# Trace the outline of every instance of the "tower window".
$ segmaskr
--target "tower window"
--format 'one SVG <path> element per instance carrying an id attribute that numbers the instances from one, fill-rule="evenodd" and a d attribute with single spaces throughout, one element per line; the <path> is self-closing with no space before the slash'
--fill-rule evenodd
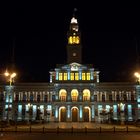
<path id="1" fill-rule="evenodd" d="M 68 43 L 71 44 L 79 44 L 80 43 L 80 39 L 79 36 L 77 36 L 73 35 L 75 36 L 70 36 L 68 40 Z"/>
<path id="2" fill-rule="evenodd" d="M 85 80 L 85 73 L 82 73 L 82 80 Z"/>
<path id="3" fill-rule="evenodd" d="M 87 73 L 87 80 L 90 80 L 90 73 Z"/>
<path id="4" fill-rule="evenodd" d="M 79 80 L 79 73 L 75 73 L 75 80 Z"/>
<path id="5" fill-rule="evenodd" d="M 64 73 L 64 80 L 67 80 L 67 73 Z"/>
<path id="6" fill-rule="evenodd" d="M 62 73 L 59 73 L 59 80 L 62 80 Z"/>
<path id="7" fill-rule="evenodd" d="M 74 73 L 71 73 L 71 80 L 74 80 Z"/>
<path id="8" fill-rule="evenodd" d="M 70 36 L 68 42 L 70 44 L 72 44 L 73 43 L 72 38 L 72 36 Z"/>

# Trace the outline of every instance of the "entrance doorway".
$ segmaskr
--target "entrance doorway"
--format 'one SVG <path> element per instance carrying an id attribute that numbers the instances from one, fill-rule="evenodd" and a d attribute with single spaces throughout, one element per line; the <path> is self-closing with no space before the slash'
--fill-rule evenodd
<path id="1" fill-rule="evenodd" d="M 66 122 L 66 108 L 64 107 L 65 108 L 61 108 L 60 113 L 61 114 L 60 121 L 62 122 Z"/>
<path id="2" fill-rule="evenodd" d="M 83 115 L 84 122 L 89 122 L 89 108 L 84 108 Z"/>
<path id="3" fill-rule="evenodd" d="M 72 107 L 72 122 L 77 122 L 78 120 L 78 110 L 75 106 L 73 109 Z"/>

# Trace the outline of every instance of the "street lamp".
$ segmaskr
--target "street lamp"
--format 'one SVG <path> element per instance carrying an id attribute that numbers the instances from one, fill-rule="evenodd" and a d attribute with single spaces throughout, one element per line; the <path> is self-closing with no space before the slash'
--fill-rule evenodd
<path id="1" fill-rule="evenodd" d="M 30 126 L 31 124 L 32 119 L 32 115 L 33 111 L 32 113 L 33 110 L 32 109 L 33 105 L 29 103 L 28 102 L 28 106 L 29 118 Z"/>
<path id="2" fill-rule="evenodd" d="M 137 79 L 137 81 L 140 85 L 140 73 L 136 72 L 135 71 L 134 75 Z"/>
<path id="3" fill-rule="evenodd" d="M 11 73 L 10 73 L 7 71 L 3 74 L 10 79 L 8 79 L 9 81 L 9 90 L 7 95 L 8 103 L 7 116 L 7 120 L 9 124 L 9 110 L 10 108 L 9 109 L 10 98 L 9 97 L 12 86 L 11 88 L 12 84 L 13 80 L 14 82 L 14 77 L 16 77 L 16 73 L 15 72 Z"/>
<path id="4" fill-rule="evenodd" d="M 125 119 L 124 116 L 124 112 L 125 104 L 121 103 L 119 103 L 118 106 L 119 110 L 117 111 L 119 111 L 119 115 L 121 123 L 122 124 L 124 124 Z"/>
<path id="5" fill-rule="evenodd" d="M 16 73 L 15 72 L 11 73 L 10 73 L 6 71 L 4 74 L 6 77 L 9 77 L 9 82 L 10 82 L 9 84 L 11 87 L 14 77 L 16 77 Z"/>

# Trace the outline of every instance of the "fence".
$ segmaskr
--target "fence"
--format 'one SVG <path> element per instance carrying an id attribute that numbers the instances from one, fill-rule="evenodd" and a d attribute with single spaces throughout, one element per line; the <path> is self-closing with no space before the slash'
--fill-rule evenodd
<path id="1" fill-rule="evenodd" d="M 44 127 L 40 127 L 24 126 L 25 127 L 19 126 L 14 126 L 16 127 L 12 127 L 0 128 L 0 132 L 3 133 L 9 132 L 16 133 L 57 133 L 55 134 L 64 133 L 86 133 L 84 134 L 91 133 L 108 133 L 113 132 L 111 133 L 123 132 L 121 133 L 127 132 L 125 133 L 132 132 L 140 132 L 140 128 L 135 128 L 126 126 L 122 127 L 110 127 L 106 128 L 106 127 L 88 128 L 87 127 L 83 128 L 73 128 L 75 127 L 67 128 L 62 128 L 58 127 L 54 128 L 47 128 L 43 126 Z"/>

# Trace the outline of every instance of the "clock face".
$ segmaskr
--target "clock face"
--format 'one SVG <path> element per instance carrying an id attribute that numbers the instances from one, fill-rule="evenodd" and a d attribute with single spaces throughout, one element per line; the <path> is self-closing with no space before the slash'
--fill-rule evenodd
<path id="1" fill-rule="evenodd" d="M 74 51 L 73 56 L 76 56 L 76 53 Z"/>

